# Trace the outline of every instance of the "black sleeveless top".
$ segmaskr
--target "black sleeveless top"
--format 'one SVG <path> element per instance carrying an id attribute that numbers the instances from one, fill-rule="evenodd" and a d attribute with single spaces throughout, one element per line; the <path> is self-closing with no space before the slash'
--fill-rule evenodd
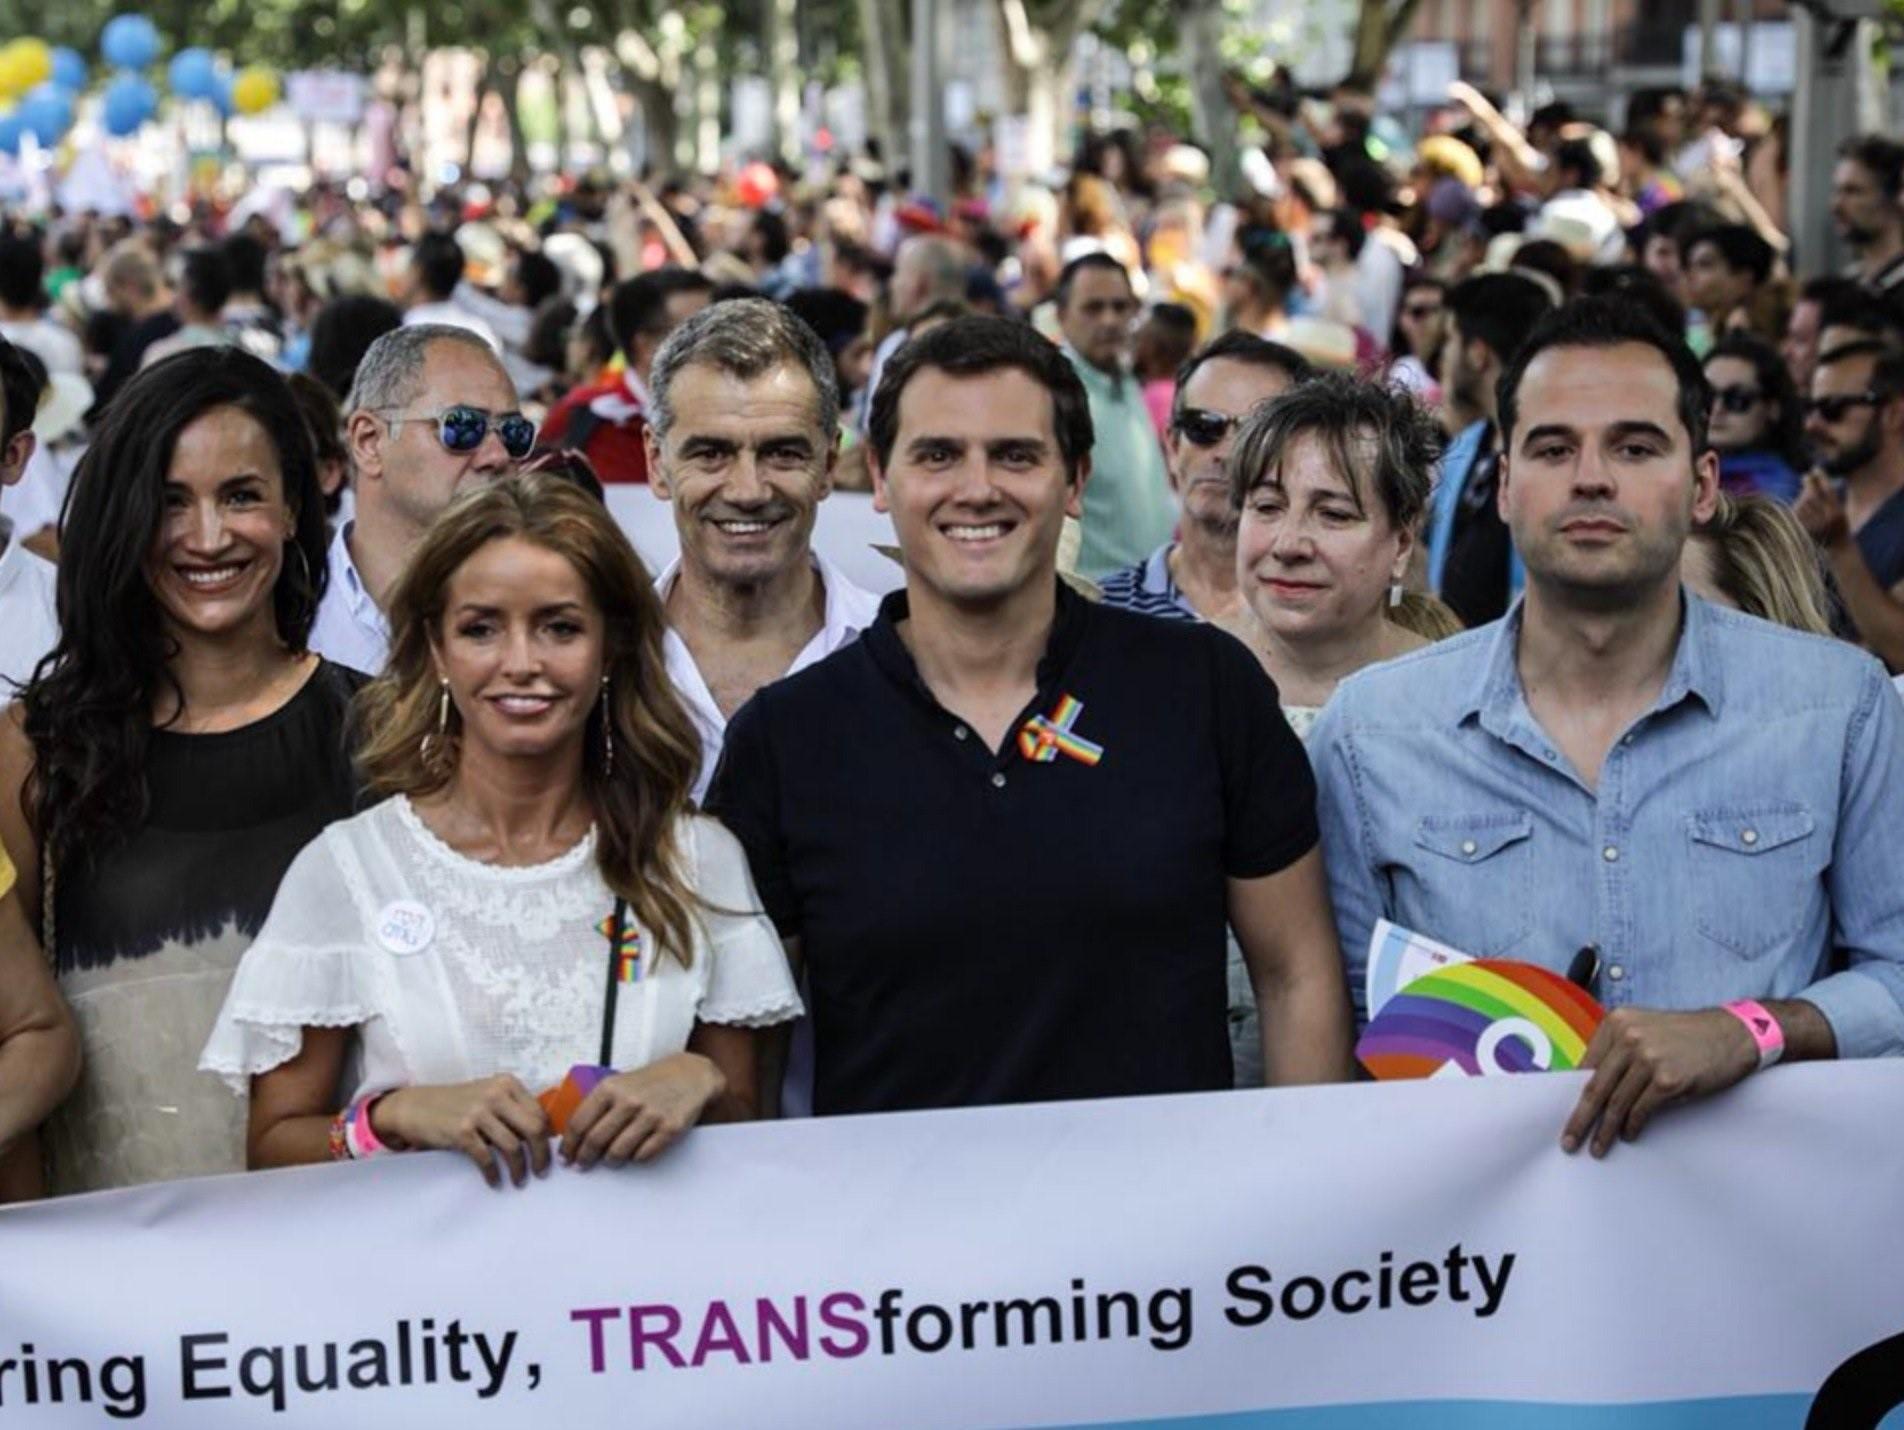
<path id="1" fill-rule="evenodd" d="M 356 812 L 356 789 L 345 732 L 349 702 L 365 678 L 326 660 L 283 707 L 262 719 L 234 730 L 207 735 L 153 731 L 147 756 L 148 818 L 138 830 L 100 859 L 56 869 L 55 954 L 60 975 L 147 957 L 169 944 L 192 943 L 233 927 L 249 939 L 260 928 L 289 862 L 328 824 Z"/>
<path id="2" fill-rule="evenodd" d="M 197 1064 L 240 958 L 264 922 L 282 878 L 296 854 L 329 823 L 353 814 L 358 802 L 346 732 L 349 702 L 365 677 L 322 661 L 300 691 L 276 712 L 240 729 L 212 734 L 152 733 L 147 762 L 149 816 L 129 838 L 94 860 L 67 860 L 54 871 L 54 954 L 61 985 L 79 1025 L 84 1062 L 80 1084 L 45 1129 L 51 1187 L 72 1193 L 244 1169 L 244 1104 Z"/>

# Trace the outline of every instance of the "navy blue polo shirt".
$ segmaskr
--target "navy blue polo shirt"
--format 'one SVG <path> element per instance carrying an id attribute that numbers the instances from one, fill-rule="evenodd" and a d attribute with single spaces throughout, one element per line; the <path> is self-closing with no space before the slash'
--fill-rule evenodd
<path id="1" fill-rule="evenodd" d="M 1218 1089 L 1231 1086 L 1226 977 L 1227 880 L 1279 872 L 1316 846 L 1315 787 L 1305 753 L 1280 712 L 1275 686 L 1240 642 L 1212 626 L 1169 622 L 1089 603 L 1062 586 L 1033 701 L 996 752 L 928 691 L 895 627 L 908 616 L 905 592 L 891 594 L 861 639 L 804 671 L 763 688 L 732 720 L 707 805 L 743 842 L 764 907 L 784 937 L 801 939 L 815 1038 L 815 1113 L 826 1114 Z"/>

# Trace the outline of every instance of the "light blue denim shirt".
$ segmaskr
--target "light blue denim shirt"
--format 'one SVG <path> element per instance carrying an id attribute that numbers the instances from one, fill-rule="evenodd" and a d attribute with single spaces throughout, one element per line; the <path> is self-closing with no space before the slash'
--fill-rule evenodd
<path id="1" fill-rule="evenodd" d="M 1802 997 L 1822 1011 L 1845 1058 L 1904 1053 L 1904 709 L 1877 662 L 1851 646 L 1765 623 L 1687 596 L 1679 646 L 1659 700 L 1612 745 L 1595 790 L 1584 783 L 1530 713 L 1515 663 L 1521 606 L 1501 621 L 1355 675 L 1340 686 L 1308 740 L 1336 917 L 1360 1023 L 1368 937 L 1382 916 L 1476 956 L 1510 956 L 1565 973 L 1580 948 L 1594 945 L 1601 961 L 1597 993 L 1607 1008 L 1699 1009 L 1741 998 Z"/>

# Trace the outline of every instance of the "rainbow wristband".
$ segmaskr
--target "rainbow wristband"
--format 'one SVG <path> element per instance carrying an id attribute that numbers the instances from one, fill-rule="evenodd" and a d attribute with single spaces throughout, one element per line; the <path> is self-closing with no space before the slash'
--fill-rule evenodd
<path id="1" fill-rule="evenodd" d="M 342 1113 L 344 1141 L 348 1156 L 352 1159 L 361 1160 L 385 1154 L 393 1150 L 378 1138 L 371 1126 L 371 1113 L 377 1101 L 385 1094 L 380 1092 L 359 1097 Z"/>
<path id="2" fill-rule="evenodd" d="M 1761 1004 L 1752 1000 L 1737 1000 L 1724 1005 L 1724 1010 L 1739 1019 L 1753 1039 L 1759 1054 L 1758 1069 L 1762 1070 L 1778 1062 L 1785 1052 L 1785 1040 L 1782 1028 L 1775 1017 Z"/>

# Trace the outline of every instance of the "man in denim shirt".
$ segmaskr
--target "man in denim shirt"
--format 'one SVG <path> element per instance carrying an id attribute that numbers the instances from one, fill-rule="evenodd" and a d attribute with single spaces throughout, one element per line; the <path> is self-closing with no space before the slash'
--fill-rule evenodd
<path id="1" fill-rule="evenodd" d="M 1661 1105 L 1725 1089 L 1780 1054 L 1791 1059 L 1904 1053 L 1904 712 L 1877 662 L 1850 646 L 1790 631 L 1684 596 L 1677 572 L 1688 527 L 1714 510 L 1718 462 L 1706 443 L 1706 386 L 1691 352 L 1631 307 L 1590 299 L 1549 317 L 1500 379 L 1503 444 L 1500 507 L 1529 573 L 1525 599 L 1501 621 L 1350 678 L 1340 687 L 1309 740 L 1337 922 L 1358 1001 L 1372 923 L 1382 916 L 1475 955 L 1523 959 L 1563 972 L 1590 949 L 1608 1017 L 1585 1058 L 1595 1071 L 1561 1138 L 1569 1152 L 1590 1138 L 1595 1156 L 1638 1132 Z"/>

